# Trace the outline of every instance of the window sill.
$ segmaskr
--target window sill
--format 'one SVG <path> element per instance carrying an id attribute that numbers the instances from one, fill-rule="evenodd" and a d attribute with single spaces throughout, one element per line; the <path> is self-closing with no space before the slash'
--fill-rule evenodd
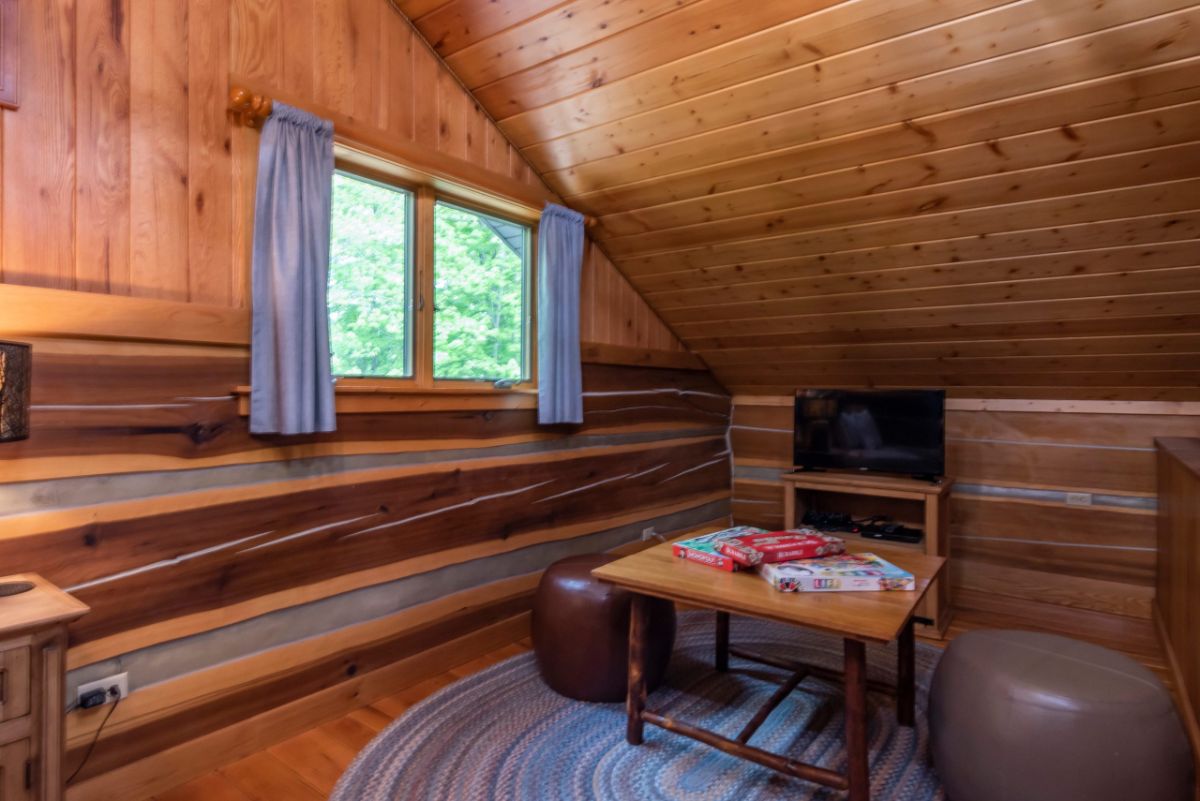
<path id="1" fill-rule="evenodd" d="M 418 387 L 414 384 L 388 381 L 372 382 L 355 380 L 353 384 L 339 382 L 335 387 L 335 404 L 337 414 L 437 411 L 455 411 L 519 409 L 535 409 L 537 405 L 537 389 L 525 387 L 499 389 L 486 385 Z M 241 416 L 249 416 L 251 387 L 238 386 L 233 389 Z"/>

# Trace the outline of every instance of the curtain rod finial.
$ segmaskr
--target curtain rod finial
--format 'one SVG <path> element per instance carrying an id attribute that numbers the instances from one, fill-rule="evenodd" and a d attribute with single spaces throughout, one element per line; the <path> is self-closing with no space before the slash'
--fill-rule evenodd
<path id="1" fill-rule="evenodd" d="M 253 128 L 259 128 L 270 114 L 272 109 L 272 98 L 253 93 L 244 87 L 235 85 L 230 87 L 228 109 L 238 123 Z"/>

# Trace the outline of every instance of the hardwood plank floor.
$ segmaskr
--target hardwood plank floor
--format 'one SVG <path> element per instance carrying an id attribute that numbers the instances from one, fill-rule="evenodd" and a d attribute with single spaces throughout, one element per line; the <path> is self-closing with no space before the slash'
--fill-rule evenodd
<path id="1" fill-rule="evenodd" d="M 380 731 L 407 709 L 451 683 L 491 665 L 531 649 L 532 642 L 526 638 L 473 660 L 292 738 L 146 801 L 322 801 L 328 797 L 338 778 L 362 748 Z M 1022 628 L 1086 637 L 1084 632 L 1057 631 L 1045 623 L 1034 625 L 1020 617 L 976 610 L 961 610 L 956 613 L 946 641 L 924 640 L 942 647 L 953 637 L 975 628 Z M 1140 642 L 1132 648 L 1100 638 L 1098 643 L 1122 650 L 1146 664 L 1168 683 L 1163 657 L 1156 640 Z"/>
<path id="2" fill-rule="evenodd" d="M 329 796 L 338 778 L 371 739 L 410 707 L 448 685 L 491 665 L 532 649 L 532 642 L 527 638 L 505 646 L 352 712 L 340 718 L 307 731 L 251 756 L 154 797 L 153 801 L 322 801 Z"/>

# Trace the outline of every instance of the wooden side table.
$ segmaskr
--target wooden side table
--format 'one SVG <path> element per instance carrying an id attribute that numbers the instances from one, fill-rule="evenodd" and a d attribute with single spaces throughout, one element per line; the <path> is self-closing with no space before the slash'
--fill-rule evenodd
<path id="1" fill-rule="evenodd" d="M 63 797 L 64 709 L 67 624 L 89 611 L 87 606 L 37 575 L 29 574 L 0 578 L 0 782 L 0 798 L 4 801 L 60 801 Z"/>
<path id="2" fill-rule="evenodd" d="M 853 551 L 872 551 L 880 548 L 911 549 L 916 553 L 949 559 L 949 502 L 953 479 L 944 476 L 938 483 L 885 475 L 800 471 L 782 475 L 785 528 L 796 527 L 806 509 L 821 509 L 823 500 L 831 511 L 848 511 L 860 517 L 885 512 L 900 524 L 924 530 L 923 542 L 915 544 L 876 540 L 851 533 L 838 533 Z M 943 638 L 952 615 L 948 574 L 936 581 L 917 611 L 918 616 L 933 622 L 928 625 L 920 625 L 918 630 L 925 636 Z M 830 496 L 840 496 L 835 503 L 829 504 Z"/>

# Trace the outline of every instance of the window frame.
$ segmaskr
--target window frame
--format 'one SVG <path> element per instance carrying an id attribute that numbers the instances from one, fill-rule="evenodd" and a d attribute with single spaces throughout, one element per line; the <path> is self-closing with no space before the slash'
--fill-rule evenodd
<path id="1" fill-rule="evenodd" d="M 409 299 L 410 311 L 408 348 L 412 375 L 403 377 L 373 376 L 335 376 L 335 391 L 340 393 L 377 394 L 432 393 L 437 394 L 529 395 L 537 392 L 537 274 L 538 213 L 527 207 L 438 179 L 342 146 L 335 146 L 335 171 L 411 193 L 410 229 L 407 237 L 411 251 Z M 496 386 L 496 379 L 434 378 L 434 233 L 434 212 L 437 201 L 518 224 L 527 229 L 527 254 L 525 270 L 523 334 L 528 376 L 509 386 Z"/>
<path id="2" fill-rule="evenodd" d="M 405 233 L 405 283 L 404 300 L 405 304 L 404 363 L 408 374 L 400 376 L 335 375 L 338 385 L 343 382 L 380 381 L 410 381 L 415 377 L 416 363 L 414 344 L 416 325 L 415 315 L 416 263 L 415 240 L 417 196 L 414 190 L 396 183 L 339 166 L 335 163 L 335 177 L 339 173 L 364 182 L 402 193 L 406 196 Z M 332 351 L 332 323 L 330 329 L 330 342 Z"/>
<path id="3" fill-rule="evenodd" d="M 536 252 L 536 227 L 531 224 L 443 194 L 435 194 L 431 213 L 430 236 L 435 236 L 434 225 L 438 203 L 470 213 L 480 214 L 516 224 L 525 229 L 525 256 L 523 268 L 521 337 L 524 356 L 523 375 L 511 386 L 522 387 L 536 386 L 536 323 L 534 286 L 536 278 L 535 256 Z M 433 358 L 436 354 L 435 330 L 432 321 L 435 317 L 436 307 L 436 255 L 431 251 L 429 269 L 431 278 L 430 295 L 432 299 L 430 338 L 431 350 L 430 366 L 433 371 Z M 480 384 L 494 385 L 507 379 L 437 378 L 435 372 L 431 372 L 434 387 L 451 388 Z"/>

